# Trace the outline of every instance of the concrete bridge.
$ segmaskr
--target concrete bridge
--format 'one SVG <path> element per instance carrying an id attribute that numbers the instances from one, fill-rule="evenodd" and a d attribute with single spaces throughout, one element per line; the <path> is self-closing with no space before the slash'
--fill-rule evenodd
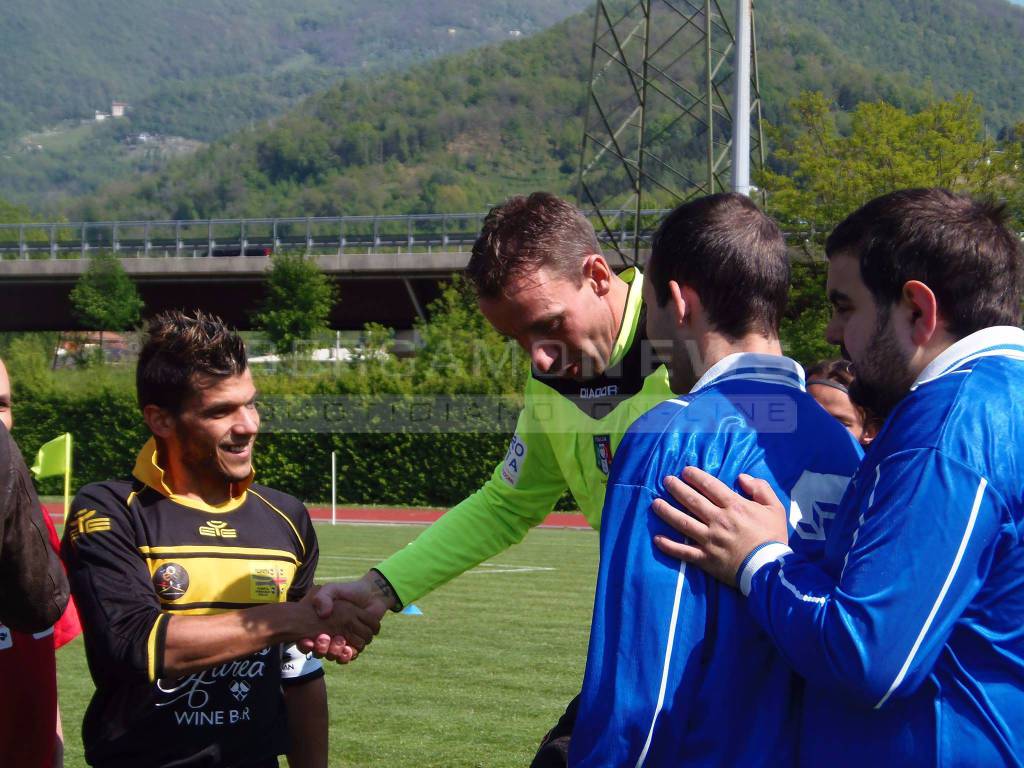
<path id="1" fill-rule="evenodd" d="M 81 328 L 71 312 L 69 293 L 95 253 L 112 251 L 137 285 L 149 315 L 168 308 L 199 307 L 215 312 L 240 329 L 250 328 L 251 316 L 263 299 L 266 273 L 274 252 L 295 250 L 314 256 L 320 268 L 337 281 L 340 299 L 331 317 L 332 329 L 360 329 L 370 321 L 401 329 L 409 328 L 439 293 L 440 284 L 465 268 L 484 214 L 443 215 L 157 222 L 31 223 L 0 226 L 0 330 L 71 330 Z M 603 234 L 612 266 L 627 266 L 612 241 L 632 242 L 633 212 L 603 211 L 604 222 L 615 222 L 621 229 Z M 664 212 L 644 211 L 644 238 Z"/>

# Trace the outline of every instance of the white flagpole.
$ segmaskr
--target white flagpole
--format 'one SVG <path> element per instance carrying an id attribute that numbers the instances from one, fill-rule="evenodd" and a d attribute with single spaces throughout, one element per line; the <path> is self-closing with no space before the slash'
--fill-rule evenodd
<path id="1" fill-rule="evenodd" d="M 65 442 L 65 467 L 64 500 L 64 523 L 67 524 L 70 506 L 70 492 L 71 478 L 72 456 L 72 434 L 67 432 Z"/>
<path id="2" fill-rule="evenodd" d="M 331 451 L 331 498 L 332 520 L 332 526 L 336 525 L 337 519 L 336 497 L 337 493 L 337 458 L 336 451 Z"/>
<path id="3" fill-rule="evenodd" d="M 751 31 L 751 0 L 736 0 L 735 45 L 735 99 L 733 112 L 732 179 L 733 191 L 750 196 L 750 143 L 751 103 L 750 96 L 752 35 Z"/>

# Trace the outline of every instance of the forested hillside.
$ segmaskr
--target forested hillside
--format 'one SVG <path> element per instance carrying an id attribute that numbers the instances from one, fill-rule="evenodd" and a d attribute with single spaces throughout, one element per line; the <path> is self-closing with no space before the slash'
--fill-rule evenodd
<path id="1" fill-rule="evenodd" d="M 94 110 L 109 110 L 113 98 L 132 103 L 135 129 L 207 139 L 277 112 L 299 97 L 324 87 L 341 73 L 403 64 L 508 38 L 511 29 L 531 34 L 586 6 L 587 0 L 437 0 L 428 3 L 406 0 L 177 0 L 5 0 L 0 28 L 0 142 L 64 118 L 91 117 Z"/>
<path id="2" fill-rule="evenodd" d="M 71 213 L 89 218 L 247 216 L 474 210 L 514 192 L 538 188 L 571 191 L 576 167 L 592 22 L 584 13 L 534 37 L 451 57 L 401 73 L 349 78 L 271 124 L 235 135 L 140 182 L 120 183 L 74 207 Z M 1024 13 L 1001 0 L 885 1 L 777 0 L 764 6 L 758 19 L 761 69 L 767 118 L 777 125 L 785 120 L 789 102 L 803 90 L 819 90 L 847 109 L 863 101 L 883 99 L 905 108 L 917 108 L 933 97 L 973 88 L 994 133 L 1024 117 L 1024 58 L 1015 54 L 1024 36 Z M 999 72 L 966 71 L 965 61 L 983 66 L 1000 64 Z M 960 49 L 948 42 L 955 22 Z M 828 35 L 823 26 L 849 33 Z"/>

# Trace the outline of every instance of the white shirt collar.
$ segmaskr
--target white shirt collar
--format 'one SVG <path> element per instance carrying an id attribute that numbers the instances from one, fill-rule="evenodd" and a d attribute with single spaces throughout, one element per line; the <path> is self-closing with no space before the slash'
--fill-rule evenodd
<path id="1" fill-rule="evenodd" d="M 1014 326 L 993 326 L 975 332 L 955 342 L 936 357 L 918 376 L 911 388 L 912 391 L 924 384 L 939 378 L 961 367 L 966 363 L 977 358 L 996 355 L 1017 357 L 1024 356 L 1024 330 Z"/>
<path id="2" fill-rule="evenodd" d="M 755 353 L 734 353 L 727 356 L 708 369 L 691 390 L 690 394 L 694 394 L 715 382 L 733 378 L 786 385 L 805 390 L 803 367 L 791 359 L 783 356 Z"/>

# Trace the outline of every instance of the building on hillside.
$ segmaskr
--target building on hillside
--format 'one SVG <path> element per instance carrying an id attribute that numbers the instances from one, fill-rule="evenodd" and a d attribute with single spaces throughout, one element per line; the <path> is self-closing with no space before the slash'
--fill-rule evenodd
<path id="1" fill-rule="evenodd" d="M 120 118 L 124 117 L 129 106 L 127 103 L 119 101 L 113 101 L 111 107 L 111 117 L 116 118 Z"/>

